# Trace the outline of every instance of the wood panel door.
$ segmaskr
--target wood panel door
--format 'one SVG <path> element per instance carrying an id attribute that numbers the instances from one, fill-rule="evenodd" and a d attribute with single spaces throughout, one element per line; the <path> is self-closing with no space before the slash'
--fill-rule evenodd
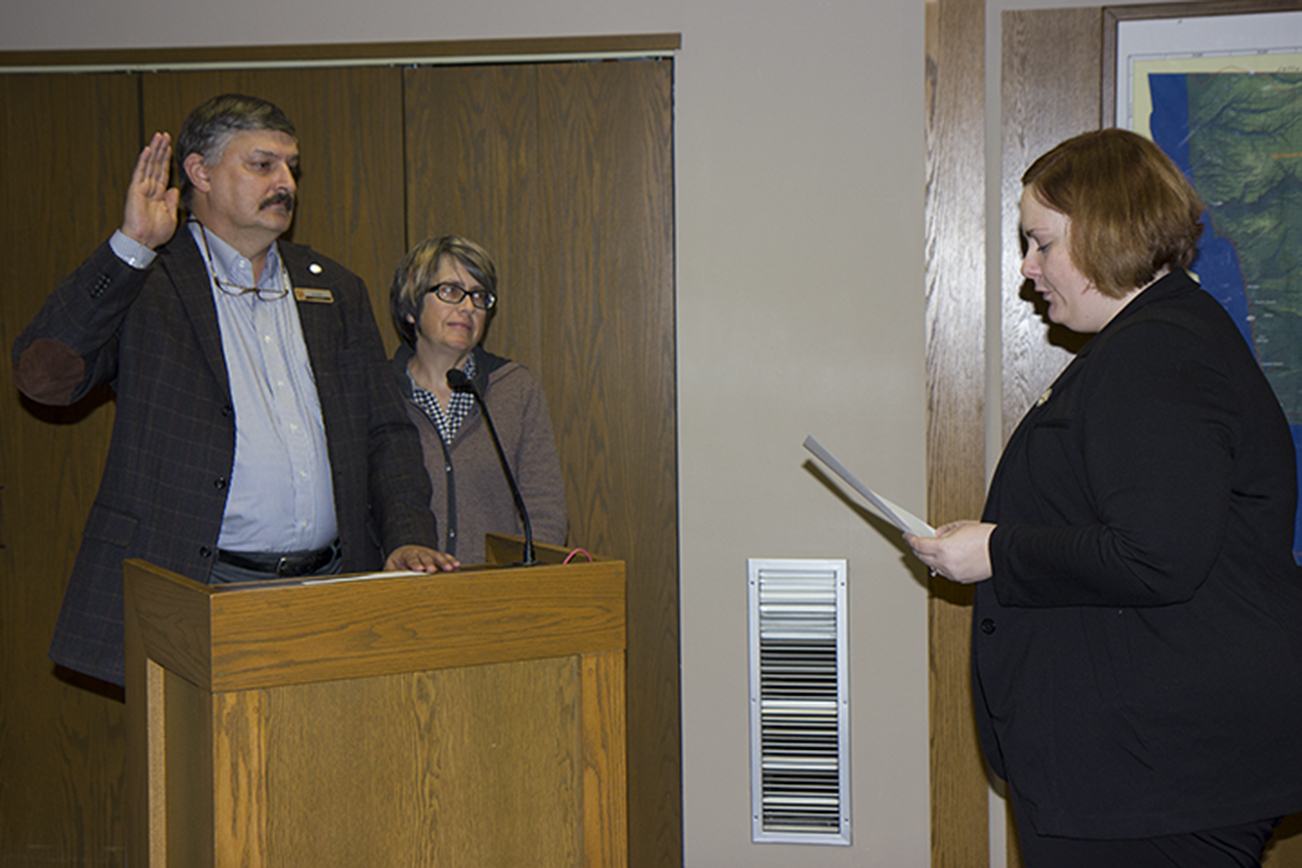
<path id="1" fill-rule="evenodd" d="M 629 846 L 632 866 L 681 865 L 673 265 L 671 64 L 666 61 L 639 61 L 413 69 L 406 73 L 409 234 L 412 240 L 451 232 L 473 238 L 488 247 L 499 267 L 500 308 L 485 341 L 487 348 L 525 363 L 539 376 L 548 397 L 567 485 L 572 542 L 627 561 Z"/>
<path id="2" fill-rule="evenodd" d="M 10 350 L 18 333 L 33 316 L 52 287 L 121 222 L 123 195 L 140 142 L 136 77 L 125 75 L 0 75 L 3 135 L 0 151 L 0 231 L 11 251 L 0 263 L 0 340 L 6 362 L 0 366 L 0 646 L 0 865 L 122 865 L 123 855 L 121 783 L 124 763 L 124 720 L 120 692 L 79 688 L 87 682 L 56 671 L 46 654 L 63 591 L 98 484 L 113 418 L 113 406 L 104 390 L 73 408 L 49 408 L 20 398 L 13 384 Z"/>

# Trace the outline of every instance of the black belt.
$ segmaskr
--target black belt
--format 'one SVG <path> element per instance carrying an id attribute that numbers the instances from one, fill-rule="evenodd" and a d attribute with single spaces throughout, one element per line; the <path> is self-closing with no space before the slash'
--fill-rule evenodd
<path id="1" fill-rule="evenodd" d="M 316 573 L 329 564 L 336 557 L 338 550 L 336 543 L 322 549 L 303 553 L 282 555 L 270 554 L 233 552 L 219 549 L 217 555 L 217 561 L 236 567 L 282 577 L 297 577 Z"/>

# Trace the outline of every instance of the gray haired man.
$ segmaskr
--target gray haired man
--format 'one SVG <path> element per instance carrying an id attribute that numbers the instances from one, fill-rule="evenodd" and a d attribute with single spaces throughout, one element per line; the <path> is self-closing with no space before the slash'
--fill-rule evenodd
<path id="1" fill-rule="evenodd" d="M 107 682 L 123 683 L 122 559 L 137 556 L 198 580 L 220 582 L 385 568 L 429 572 L 456 568 L 456 560 L 438 551 L 419 443 L 391 380 L 365 286 L 355 274 L 307 247 L 280 240 L 294 220 L 299 154 L 295 128 L 279 107 L 255 97 L 226 93 L 198 106 L 183 123 L 175 156 L 182 187 L 168 185 L 172 139 L 160 131 L 142 150 L 131 178 L 121 228 L 57 287 L 14 347 L 15 381 L 32 400 L 54 404 L 73 404 L 102 382 L 111 385 L 118 401 L 109 456 L 68 586 L 50 654 L 57 663 Z"/>

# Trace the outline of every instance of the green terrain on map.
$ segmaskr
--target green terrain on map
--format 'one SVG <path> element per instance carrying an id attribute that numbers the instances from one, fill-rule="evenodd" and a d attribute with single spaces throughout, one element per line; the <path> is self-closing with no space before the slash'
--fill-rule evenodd
<path id="1" fill-rule="evenodd" d="M 1292 425 L 1302 423 L 1302 261 L 1302 73 L 1257 73 L 1249 74 L 1193 74 L 1187 75 L 1189 171 L 1208 207 L 1215 235 L 1229 242 L 1236 253 L 1245 306 L 1227 305 L 1236 318 L 1243 316 L 1262 365 Z"/>

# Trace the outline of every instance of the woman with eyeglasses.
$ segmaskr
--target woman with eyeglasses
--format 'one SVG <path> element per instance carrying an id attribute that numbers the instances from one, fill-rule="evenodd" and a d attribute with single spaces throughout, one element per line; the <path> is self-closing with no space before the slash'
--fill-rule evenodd
<path id="1" fill-rule="evenodd" d="M 547 407 L 539 383 L 523 365 L 487 352 L 480 345 L 497 304 L 497 270 L 488 252 L 477 243 L 453 234 L 420 241 L 399 263 L 390 290 L 391 318 L 403 342 L 392 362 L 401 390 L 408 400 L 407 412 L 419 431 L 433 491 L 431 508 L 437 518 L 441 549 L 466 564 L 484 562 L 484 535 L 490 532 L 522 534 L 521 523 L 489 432 L 472 393 L 449 386 L 448 371 L 459 370 L 474 384 L 487 405 L 529 514 L 535 541 L 559 544 L 565 541 L 567 525 L 564 485 Z"/>

